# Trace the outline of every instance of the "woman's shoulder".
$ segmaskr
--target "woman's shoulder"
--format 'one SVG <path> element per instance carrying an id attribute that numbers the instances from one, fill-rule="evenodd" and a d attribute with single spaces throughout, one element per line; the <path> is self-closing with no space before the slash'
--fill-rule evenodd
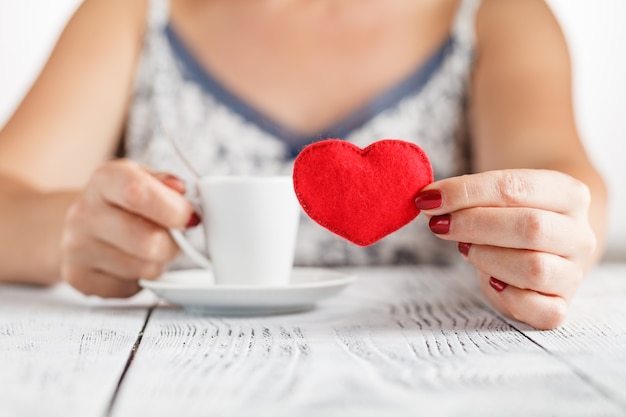
<path id="1" fill-rule="evenodd" d="M 521 41 L 531 42 L 535 39 L 544 39 L 551 36 L 561 36 L 560 27 L 548 4 L 543 0 L 483 0 L 477 17 L 476 30 L 478 38 L 484 43 L 489 42 L 496 43 L 509 41 L 513 38 L 517 38 Z"/>
<path id="2" fill-rule="evenodd" d="M 138 56 L 140 52 L 147 13 L 148 0 L 85 0 L 78 8 L 64 29 L 41 73 L 16 111 L 0 132 L 0 165 L 5 172 L 43 189 L 72 188 L 84 184 L 90 174 L 101 161 L 108 157 L 118 141 Z M 55 159 L 53 166 L 64 168 L 55 170 L 33 169 L 43 161 L 52 164 L 50 157 Z"/>
<path id="3" fill-rule="evenodd" d="M 478 57 L 481 62 L 495 68 L 500 72 L 523 71 L 529 74 L 541 67 L 541 71 L 551 68 L 557 71 L 567 72 L 569 65 L 569 53 L 566 39 L 558 21 L 548 4 L 543 0 L 483 0 L 476 19 L 476 32 Z"/>
<path id="4" fill-rule="evenodd" d="M 83 23 L 88 27 L 94 28 L 105 27 L 109 29 L 121 30 L 125 33 L 133 33 L 140 36 L 145 25 L 150 0 L 135 0 L 131 1 L 123 0 L 84 0 L 78 8 L 71 21 L 74 23 Z"/>

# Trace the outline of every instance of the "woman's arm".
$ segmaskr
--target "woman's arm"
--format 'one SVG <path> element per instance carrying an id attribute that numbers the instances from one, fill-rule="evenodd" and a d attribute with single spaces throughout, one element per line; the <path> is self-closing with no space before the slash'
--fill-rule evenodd
<path id="1" fill-rule="evenodd" d="M 505 315 L 543 329 L 553 328 L 561 324 L 586 271 L 600 258 L 604 236 L 605 189 L 603 182 L 586 155 L 576 130 L 572 103 L 570 65 L 566 43 L 556 21 L 543 0 L 484 0 L 477 22 L 478 56 L 471 93 L 471 110 L 474 174 L 441 180 L 428 186 L 418 197 L 417 204 L 430 218 L 431 230 L 441 238 L 459 242 L 459 250 L 476 269 L 483 293 L 493 306 Z"/>
<path id="2" fill-rule="evenodd" d="M 36 284 L 48 284 L 59 280 L 60 238 L 64 215 L 77 193 L 70 191 L 50 192 L 46 193 L 38 191 L 28 184 L 6 175 L 0 175 L 0 262 L 2 266 L 0 270 L 0 282 L 22 282 Z"/>
<path id="3" fill-rule="evenodd" d="M 65 213 L 75 197 L 79 188 L 84 187 L 95 168 L 112 154 L 120 138 L 142 35 L 146 5 L 144 1 L 108 0 L 87 0 L 80 7 L 69 23 L 38 79 L 13 116 L 0 132 L 0 253 L 0 281 L 14 281 L 38 283 L 55 281 L 59 277 L 60 253 L 59 244 Z"/>
<path id="4" fill-rule="evenodd" d="M 549 8 L 543 0 L 485 0 L 477 21 L 478 57 L 473 85 L 472 104 L 474 167 L 477 172 L 509 168 L 532 168 L 556 170 L 570 175 L 586 184 L 591 194 L 590 221 L 597 239 L 596 251 L 588 260 L 590 267 L 600 258 L 603 251 L 605 228 L 606 192 L 603 180 L 588 158 L 578 134 L 573 107 L 571 65 L 567 44 L 559 25 Z"/>

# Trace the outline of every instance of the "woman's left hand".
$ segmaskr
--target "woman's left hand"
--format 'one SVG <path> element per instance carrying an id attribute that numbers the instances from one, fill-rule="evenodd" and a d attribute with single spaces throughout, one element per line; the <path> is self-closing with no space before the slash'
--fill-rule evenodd
<path id="1" fill-rule="evenodd" d="M 430 218 L 429 227 L 440 238 L 459 242 L 459 250 L 477 270 L 482 291 L 495 308 L 506 316 L 529 324 L 538 329 L 553 329 L 564 321 L 570 303 L 581 282 L 594 254 L 596 239 L 589 222 L 588 214 L 590 202 L 590 190 L 581 182 L 558 171 L 519 169 L 494 171 L 445 179 L 431 184 L 421 191 L 416 200 L 417 207 Z"/>

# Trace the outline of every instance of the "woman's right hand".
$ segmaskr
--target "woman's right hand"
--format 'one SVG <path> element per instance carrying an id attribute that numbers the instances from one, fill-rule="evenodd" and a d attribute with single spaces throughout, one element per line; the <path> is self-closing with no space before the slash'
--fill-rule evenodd
<path id="1" fill-rule="evenodd" d="M 61 274 L 63 279 L 85 294 L 106 297 L 127 297 L 139 292 L 138 279 L 153 279 L 159 276 L 167 263 L 177 255 L 178 249 L 166 229 L 190 227 L 198 224 L 199 219 L 190 202 L 183 195 L 185 190 L 183 182 L 168 174 L 154 174 L 131 161 L 122 159 L 106 162 L 94 173 L 85 189 L 76 199 L 67 212 L 61 243 Z"/>

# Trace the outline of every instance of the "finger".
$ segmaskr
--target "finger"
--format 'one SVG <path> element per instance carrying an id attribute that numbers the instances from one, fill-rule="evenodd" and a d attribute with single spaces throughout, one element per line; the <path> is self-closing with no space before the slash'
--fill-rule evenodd
<path id="1" fill-rule="evenodd" d="M 573 262 L 562 257 L 544 252 L 531 251 L 479 245 L 471 245 L 466 255 L 466 260 L 478 270 L 488 276 L 498 277 L 501 281 L 518 288 L 532 290 L 547 295 L 558 295 L 567 300 L 571 300 L 582 279 L 581 269 Z"/>
<path id="2" fill-rule="evenodd" d="M 178 254 L 178 248 L 166 229 L 152 222 L 132 213 L 111 205 L 99 205 L 82 218 L 82 228 L 89 231 L 91 238 L 104 242 L 131 256 L 147 261 L 162 263 L 172 260 Z M 78 236 L 73 239 L 79 244 L 84 244 L 84 239 Z"/>
<path id="3" fill-rule="evenodd" d="M 428 215 L 437 215 L 474 207 L 530 207 L 562 213 L 573 213 L 587 208 L 590 200 L 590 194 L 588 188 L 581 182 L 565 174 L 555 171 L 524 169 L 492 171 L 444 179 L 430 184 L 419 193 L 416 199 L 416 203 L 419 209 Z"/>
<path id="4" fill-rule="evenodd" d="M 507 317 L 530 325 L 537 329 L 544 330 L 554 329 L 563 323 L 566 317 L 568 308 L 568 304 L 562 297 L 544 295 L 531 290 L 517 288 L 511 285 L 507 285 L 501 286 L 497 284 L 493 285 L 490 276 L 480 273 L 479 278 L 481 289 L 483 293 L 490 303 L 501 313 Z"/>
<path id="5" fill-rule="evenodd" d="M 523 249 L 545 252 L 566 257 L 572 257 L 578 254 L 582 245 L 581 239 L 586 239 L 588 234 L 582 230 L 578 233 L 578 224 L 573 218 L 550 211 L 524 208 L 491 208 L 487 207 L 462 210 L 446 215 L 432 217 L 429 222 L 431 230 L 442 239 L 485 245 Z"/>
<path id="6" fill-rule="evenodd" d="M 136 280 L 140 278 L 151 279 L 155 278 L 161 275 L 164 268 L 164 264 L 145 260 L 125 253 L 107 243 L 98 241 L 95 241 L 86 246 L 80 251 L 75 251 L 67 255 L 67 262 L 81 268 L 90 269 L 94 269 L 109 275 L 126 280 Z"/>
<path id="7" fill-rule="evenodd" d="M 95 295 L 107 298 L 127 298 L 139 292 L 141 288 L 136 281 L 130 281 L 121 279 L 99 271 L 85 268 L 68 268 L 62 268 L 62 276 L 65 281 L 81 292 L 87 295 Z"/>
<path id="8" fill-rule="evenodd" d="M 178 254 L 178 247 L 167 230 L 152 222 L 136 215 L 108 205 L 102 209 L 112 214 L 101 216 L 101 224 L 94 231 L 94 237 L 116 247 L 132 256 L 148 261 L 163 263 L 170 261 Z"/>
<path id="9" fill-rule="evenodd" d="M 165 185 L 156 178 L 138 165 L 128 160 L 112 161 L 104 165 L 94 174 L 93 179 L 100 197 L 108 203 L 145 218 L 165 227 L 182 228 L 187 225 L 194 212 L 193 207 L 190 202 L 174 190 Z"/>
<path id="10" fill-rule="evenodd" d="M 157 172 L 152 175 L 165 185 L 181 194 L 186 194 L 186 185 L 182 180 L 170 173 L 162 172 Z"/>

